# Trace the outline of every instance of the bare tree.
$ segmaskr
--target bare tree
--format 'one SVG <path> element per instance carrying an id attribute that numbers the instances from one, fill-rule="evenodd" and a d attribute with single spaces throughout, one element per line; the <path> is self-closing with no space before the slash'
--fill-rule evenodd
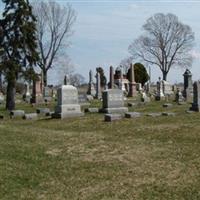
<path id="1" fill-rule="evenodd" d="M 44 83 L 45 87 L 47 84 L 47 74 L 48 70 L 54 66 L 57 59 L 61 56 L 66 56 L 66 49 L 69 45 L 69 37 L 73 34 L 72 28 L 74 23 L 76 19 L 76 14 L 74 10 L 68 3 L 67 6 L 63 6 L 61 7 L 58 3 L 54 2 L 48 2 L 40 1 L 38 4 L 38 2 L 33 5 L 34 9 L 34 13 L 36 17 L 37 21 L 37 38 L 38 40 L 40 57 L 41 57 L 40 61 L 38 64 L 41 69 L 43 73 Z"/>
<path id="2" fill-rule="evenodd" d="M 143 27 L 145 34 L 141 36 L 132 43 L 129 47 L 129 51 L 134 58 L 139 58 L 144 61 L 152 65 L 158 66 L 162 72 L 163 76 L 163 80 L 167 80 L 167 75 L 172 66 L 189 67 L 192 62 L 192 57 L 190 53 L 194 43 L 194 34 L 189 26 L 182 23 L 178 20 L 177 16 L 170 14 L 165 14 L 158 13 L 153 16 L 149 18 Z"/>

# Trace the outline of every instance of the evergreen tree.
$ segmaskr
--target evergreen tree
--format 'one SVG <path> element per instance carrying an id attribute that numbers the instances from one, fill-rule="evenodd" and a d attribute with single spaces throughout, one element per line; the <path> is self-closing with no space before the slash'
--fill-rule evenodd
<path id="1" fill-rule="evenodd" d="M 139 63 L 135 63 L 134 65 L 134 69 L 135 79 L 136 83 L 141 83 L 142 85 L 143 87 L 145 83 L 149 80 L 149 76 L 146 69 L 143 64 Z M 129 68 L 127 75 L 127 76 L 130 81 L 130 70 Z"/>
<path id="2" fill-rule="evenodd" d="M 36 36 L 36 20 L 32 13 L 32 8 L 27 0 L 2 0 L 5 5 L 4 11 L 3 13 L 3 17 L 0 21 L 0 26 L 1 32 L 0 39 L 0 44 L 3 50 L 1 57 L 1 62 L 0 64 L 4 74 L 7 81 L 6 109 L 11 110 L 15 109 L 15 94 L 16 82 L 19 75 L 24 73 L 27 69 L 33 68 L 33 67 L 38 59 Z"/>

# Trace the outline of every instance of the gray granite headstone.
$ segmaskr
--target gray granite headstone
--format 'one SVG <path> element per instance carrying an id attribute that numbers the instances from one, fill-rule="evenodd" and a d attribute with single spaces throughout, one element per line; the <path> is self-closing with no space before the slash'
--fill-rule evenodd
<path id="1" fill-rule="evenodd" d="M 60 119 L 74 117 L 83 116 L 83 114 L 81 111 L 80 105 L 78 103 L 78 93 L 77 88 L 71 85 L 62 85 L 57 91 L 57 105 L 55 109 L 55 113 L 52 116 L 52 117 L 57 118 L 62 118 Z"/>
<path id="2" fill-rule="evenodd" d="M 119 89 L 109 89 L 104 91 L 103 92 L 103 106 L 102 111 L 106 113 L 124 113 L 128 111 L 128 108 L 126 107 L 124 107 L 124 98 L 123 91 Z"/>
<path id="3" fill-rule="evenodd" d="M 192 107 L 189 109 L 195 111 L 200 112 L 200 83 L 199 81 L 195 81 L 193 85 L 193 100 Z"/>

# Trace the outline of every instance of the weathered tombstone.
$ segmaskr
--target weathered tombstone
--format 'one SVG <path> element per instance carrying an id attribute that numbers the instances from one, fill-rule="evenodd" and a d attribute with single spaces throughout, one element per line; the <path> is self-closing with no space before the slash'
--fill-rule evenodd
<path id="1" fill-rule="evenodd" d="M 179 88 L 177 88 L 177 91 L 175 96 L 175 100 L 178 104 L 182 105 L 180 104 L 184 103 L 184 98 Z"/>
<path id="2" fill-rule="evenodd" d="M 45 102 L 50 102 L 52 99 L 52 93 L 53 93 L 51 88 L 47 86 L 48 87 L 44 87 L 43 91 L 43 95 Z"/>
<path id="3" fill-rule="evenodd" d="M 102 112 L 107 113 L 124 113 L 128 111 L 128 108 L 126 107 L 124 107 L 124 98 L 123 91 L 119 89 L 110 89 L 103 91 L 103 108 L 101 110 Z"/>
<path id="4" fill-rule="evenodd" d="M 183 95 L 186 101 L 192 101 L 193 95 L 193 89 L 192 78 L 192 74 L 189 69 L 186 69 L 186 70 L 183 75 L 184 77 L 184 86 Z"/>
<path id="5" fill-rule="evenodd" d="M 159 81 L 157 83 L 157 92 L 155 98 L 157 101 L 162 100 L 163 100 L 165 96 L 164 97 L 163 88 L 163 82 L 162 82 L 160 77 L 159 76 Z"/>
<path id="6" fill-rule="evenodd" d="M 171 84 L 168 82 L 163 80 L 162 82 L 163 88 L 163 93 L 165 96 L 168 95 L 172 95 L 173 93 Z"/>
<path id="7" fill-rule="evenodd" d="M 32 94 L 31 103 L 37 104 L 42 103 L 44 102 L 43 95 L 43 86 L 42 79 L 42 75 L 38 75 L 38 79 L 33 81 L 33 87 Z"/>
<path id="8" fill-rule="evenodd" d="M 192 108 L 191 106 L 190 110 L 200 112 L 200 83 L 199 81 L 195 81 L 193 85 L 193 99 Z"/>
<path id="9" fill-rule="evenodd" d="M 113 89 L 114 87 L 114 69 L 111 65 L 110 68 L 110 80 L 109 89 Z"/>
<path id="10" fill-rule="evenodd" d="M 130 97 L 134 97 L 132 96 L 136 95 L 136 86 L 135 77 L 134 70 L 134 66 L 132 63 L 130 66 L 130 79 L 129 88 L 129 92 L 128 96 Z"/>
<path id="11" fill-rule="evenodd" d="M 55 109 L 55 113 L 53 114 L 52 115 L 53 118 L 61 118 L 61 119 L 65 118 L 69 118 L 74 117 L 83 116 L 83 114 L 81 111 L 80 105 L 78 103 L 78 93 L 77 88 L 71 85 L 62 85 L 57 91 L 57 105 Z"/>
<path id="12" fill-rule="evenodd" d="M 101 99 L 102 95 L 101 96 L 101 91 L 100 78 L 100 74 L 98 71 L 96 74 L 96 95 L 95 95 L 97 99 Z"/>
<path id="13" fill-rule="evenodd" d="M 27 82 L 25 85 L 25 91 L 23 96 L 23 100 L 28 103 L 30 103 L 31 97 L 29 85 Z"/>
<path id="14" fill-rule="evenodd" d="M 88 89 L 87 94 L 93 96 L 94 98 L 96 93 L 93 79 L 93 74 L 91 69 L 89 73 L 89 78 Z"/>
<path id="15" fill-rule="evenodd" d="M 147 96 L 145 92 L 141 92 L 141 101 L 147 103 L 151 101 L 150 97 Z"/>

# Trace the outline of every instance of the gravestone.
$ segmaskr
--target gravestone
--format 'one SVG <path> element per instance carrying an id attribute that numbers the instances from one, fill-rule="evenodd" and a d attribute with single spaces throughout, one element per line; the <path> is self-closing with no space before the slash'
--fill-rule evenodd
<path id="1" fill-rule="evenodd" d="M 190 110 L 200 112 L 200 83 L 199 81 L 195 81 L 193 85 L 193 99 L 192 108 L 191 106 Z"/>
<path id="2" fill-rule="evenodd" d="M 175 100 L 180 106 L 183 102 L 184 104 L 184 98 L 182 94 L 182 93 L 178 87 L 177 90 L 175 97 Z"/>
<path id="3" fill-rule="evenodd" d="M 55 109 L 55 113 L 53 114 L 52 115 L 53 118 L 61 118 L 61 119 L 65 118 L 69 118 L 74 117 L 83 116 L 83 114 L 81 111 L 80 105 L 78 103 L 78 93 L 77 88 L 71 85 L 62 85 L 57 91 L 57 105 Z"/>
<path id="4" fill-rule="evenodd" d="M 159 81 L 157 83 L 157 90 L 155 98 L 157 101 L 162 100 L 165 98 L 163 91 L 163 82 L 162 82 L 160 77 L 159 76 Z"/>
<path id="5" fill-rule="evenodd" d="M 101 91 L 100 78 L 100 74 L 98 71 L 96 74 L 96 95 L 95 95 L 97 99 L 101 99 L 102 98 Z"/>
<path id="6" fill-rule="evenodd" d="M 185 73 L 183 74 L 184 78 L 184 86 L 183 95 L 187 102 L 188 101 L 192 101 L 193 95 L 193 89 L 192 78 L 192 74 L 189 69 L 186 69 Z"/>
<path id="7" fill-rule="evenodd" d="M 32 94 L 31 103 L 35 104 L 44 103 L 43 94 L 43 86 L 42 79 L 42 75 L 39 75 L 38 73 L 38 79 L 33 81 L 33 85 Z"/>
<path id="8" fill-rule="evenodd" d="M 134 66 L 132 63 L 130 66 L 130 79 L 129 88 L 129 92 L 128 96 L 131 97 L 135 96 L 136 94 L 136 86 L 135 77 L 134 70 Z"/>
<path id="9" fill-rule="evenodd" d="M 109 89 L 114 89 L 114 69 L 111 65 L 110 67 L 110 78 Z"/>
<path id="10" fill-rule="evenodd" d="M 103 108 L 101 110 L 102 112 L 107 113 L 124 113 L 128 111 L 128 108 L 126 107 L 124 107 L 124 98 L 123 91 L 119 89 L 110 89 L 103 91 Z"/>
<path id="11" fill-rule="evenodd" d="M 25 91 L 23 96 L 23 100 L 28 103 L 30 103 L 31 97 L 30 90 L 28 82 L 26 85 L 25 83 Z"/>
<path id="12" fill-rule="evenodd" d="M 168 95 L 172 95 L 173 94 L 172 85 L 168 82 L 163 80 L 162 83 L 163 89 L 163 93 L 165 96 Z"/>
<path id="13" fill-rule="evenodd" d="M 45 102 L 50 102 L 52 100 L 53 92 L 51 88 L 47 86 L 48 87 L 44 87 L 43 91 L 43 95 Z"/>
<path id="14" fill-rule="evenodd" d="M 89 78 L 88 89 L 87 94 L 92 96 L 95 97 L 95 93 L 96 93 L 93 79 L 93 74 L 91 69 L 89 73 Z"/>

